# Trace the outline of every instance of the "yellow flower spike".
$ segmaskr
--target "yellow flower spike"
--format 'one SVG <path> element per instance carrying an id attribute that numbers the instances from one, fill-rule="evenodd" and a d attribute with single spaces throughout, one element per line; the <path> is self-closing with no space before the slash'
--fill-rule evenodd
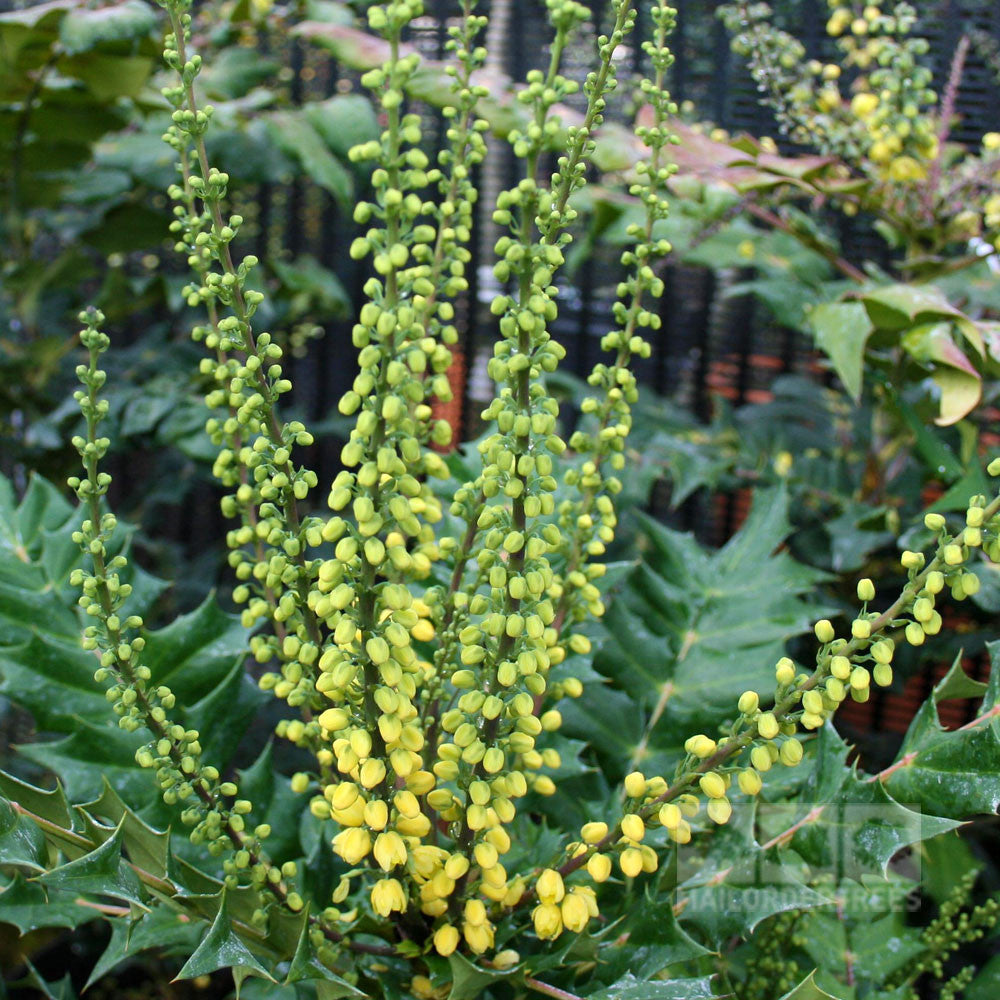
<path id="1" fill-rule="evenodd" d="M 562 913 L 560 907 L 554 904 L 546 903 L 541 903 L 532 910 L 532 919 L 535 931 L 538 937 L 543 940 L 553 940 L 559 936 L 563 929 Z"/>
<path id="2" fill-rule="evenodd" d="M 865 667 L 857 666 L 852 671 L 850 677 L 850 684 L 851 688 L 858 691 L 867 689 L 870 684 L 870 673 Z"/>
<path id="3" fill-rule="evenodd" d="M 586 927 L 590 918 L 589 908 L 583 895 L 575 891 L 571 891 L 563 900 L 560 909 L 561 920 L 565 928 L 575 933 L 581 933 Z"/>
<path id="4" fill-rule="evenodd" d="M 497 864 L 499 856 L 495 847 L 491 844 L 487 842 L 480 842 L 474 849 L 474 856 L 477 864 L 484 869 L 489 869 Z"/>
<path id="5" fill-rule="evenodd" d="M 321 713 L 316 720 L 322 728 L 330 732 L 337 732 L 346 728 L 350 721 L 350 717 L 344 708 L 330 708 Z"/>
<path id="6" fill-rule="evenodd" d="M 645 834 L 645 825 L 641 817 L 636 814 L 626 814 L 621 821 L 621 827 L 623 835 L 631 841 L 640 842 L 643 838 Z"/>
<path id="7" fill-rule="evenodd" d="M 514 967 L 520 962 L 521 956 L 516 950 L 510 949 L 505 949 L 494 956 L 492 964 L 495 969 L 506 970 Z"/>
<path id="8" fill-rule="evenodd" d="M 425 619 L 420 619 L 410 630 L 410 635 L 416 640 L 422 642 L 429 642 L 435 637 L 435 630 L 433 624 L 429 621 Z"/>
<path id="9" fill-rule="evenodd" d="M 612 864 L 611 860 L 608 856 L 601 854 L 594 854 L 588 860 L 586 864 L 586 869 L 591 878 L 598 883 L 603 883 L 610 877 L 612 870 Z"/>
<path id="10" fill-rule="evenodd" d="M 536 892 L 541 903 L 554 904 L 559 903 L 565 895 L 565 886 L 561 875 L 555 869 L 547 868 L 540 874 L 536 883 Z"/>
<path id="11" fill-rule="evenodd" d="M 684 745 L 686 751 L 702 760 L 712 755 L 717 749 L 717 742 L 702 734 L 698 734 L 689 738 Z"/>
<path id="12" fill-rule="evenodd" d="M 619 855 L 619 865 L 622 872 L 628 877 L 633 878 L 638 876 L 643 870 L 643 858 L 642 853 L 638 848 L 628 847 Z"/>
<path id="13" fill-rule="evenodd" d="M 401 883 L 395 878 L 378 880 L 373 886 L 371 892 L 371 901 L 373 909 L 381 916 L 387 917 L 393 912 L 404 912 L 407 907 L 407 899 Z"/>
<path id="14" fill-rule="evenodd" d="M 879 99 L 875 94 L 867 93 L 860 93 L 855 95 L 851 102 L 851 112 L 860 118 L 865 118 L 871 115 L 876 109 L 879 103 Z"/>
<path id="15" fill-rule="evenodd" d="M 690 818 L 696 816 L 700 809 L 701 803 L 697 796 L 688 793 L 684 793 L 677 799 L 677 803 L 684 815 Z"/>

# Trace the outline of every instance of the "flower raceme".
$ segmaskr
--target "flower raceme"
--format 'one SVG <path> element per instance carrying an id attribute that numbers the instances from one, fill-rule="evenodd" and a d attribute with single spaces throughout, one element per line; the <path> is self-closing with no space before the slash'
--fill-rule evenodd
<path id="1" fill-rule="evenodd" d="M 372 162 L 372 200 L 357 206 L 356 219 L 369 227 L 351 251 L 372 265 L 354 335 L 360 370 L 339 408 L 356 419 L 322 514 L 307 505 L 317 478 L 295 455 L 313 439 L 300 423 L 282 421 L 278 399 L 289 389 L 278 343 L 253 323 L 262 295 L 249 285 L 257 260 L 232 255 L 241 219 L 223 212 L 228 177 L 211 166 L 204 137 L 213 115 L 197 101 L 200 60 L 189 53 L 190 19 L 183 0 L 164 0 L 172 28 L 165 55 L 179 82 L 164 92 L 175 110 L 166 138 L 178 155 L 174 236 L 195 275 L 186 295 L 206 316 L 193 334 L 212 354 L 205 360 L 223 510 L 237 525 L 228 534 L 235 589 L 256 660 L 269 666 L 260 683 L 293 710 L 276 731 L 311 756 L 312 764 L 291 777 L 291 788 L 316 818 L 329 822 L 331 850 L 348 867 L 330 897 L 308 911 L 309 938 L 321 960 L 334 965 L 339 947 L 390 955 L 405 942 L 443 955 L 490 953 L 520 907 L 530 906 L 534 935 L 545 941 L 584 931 L 598 915 L 599 888 L 618 873 L 629 880 L 657 870 L 660 860 L 648 834 L 661 827 L 673 844 L 685 845 L 700 826 L 728 822 L 736 793 L 756 796 L 769 769 L 802 761 L 804 737 L 821 726 L 847 697 L 864 701 L 872 684 L 889 685 L 896 641 L 918 644 L 942 627 L 936 599 L 946 586 L 960 600 L 979 586 L 968 562 L 976 548 L 1000 557 L 998 502 L 976 497 L 957 536 L 935 514 L 927 517 L 937 548 L 902 556 L 909 582 L 886 612 L 868 611 L 875 585 L 860 582 L 861 611 L 842 636 L 828 620 L 816 623 L 817 659 L 810 673 L 783 657 L 775 666 L 775 690 L 742 694 L 725 735 L 693 734 L 671 778 L 634 771 L 624 780 L 622 816 L 589 821 L 559 855 L 511 865 L 513 825 L 525 795 L 551 793 L 559 756 L 545 738 L 562 724 L 557 701 L 581 693 L 578 679 L 550 673 L 568 654 L 590 649 L 580 624 L 601 612 L 601 556 L 615 533 L 614 503 L 636 388 L 629 361 L 650 351 L 640 332 L 659 323 L 649 306 L 663 287 L 652 266 L 670 247 L 653 233 L 666 211 L 670 100 L 665 88 L 672 9 L 652 7 L 654 33 L 644 46 L 654 73 L 640 88 L 654 115 L 638 134 L 650 152 L 631 188 L 647 212 L 622 260 L 627 274 L 604 346 L 615 360 L 594 370 L 583 426 L 565 445 L 544 379 L 565 354 L 548 332 L 557 313 L 556 278 L 607 98 L 615 88 L 615 53 L 635 24 L 631 0 L 615 0 L 612 29 L 599 39 L 597 68 L 585 79 L 583 119 L 563 131 L 554 110 L 577 86 L 559 72 L 563 48 L 590 11 L 571 0 L 547 0 L 553 38 L 549 71 L 532 73 L 518 95 L 519 125 L 507 136 L 524 174 L 497 202 L 497 276 L 505 290 L 492 302 L 500 333 L 489 368 L 499 393 L 483 414 L 493 425 L 479 446 L 483 471 L 456 489 L 447 508 L 431 484 L 448 470 L 431 445 L 446 443 L 449 429 L 433 419 L 430 400 L 445 398 L 455 298 L 465 293 L 475 191 L 469 178 L 485 149 L 473 77 L 484 56 L 477 40 L 486 24 L 468 0 L 450 31 L 455 67 L 446 146 L 435 165 L 422 150 L 419 118 L 403 112 L 402 96 L 418 65 L 400 44 L 405 28 L 421 11 L 419 0 L 398 0 L 368 9 L 369 24 L 386 42 L 389 59 L 364 79 L 385 115 L 382 136 L 352 151 L 355 162 Z M 252 805 L 202 759 L 200 736 L 172 722 L 173 693 L 150 685 L 137 618 L 120 612 L 128 592 L 105 548 L 115 521 L 98 507 L 111 479 L 97 467 L 109 443 L 96 432 L 103 415 L 100 316 L 86 315 L 90 364 L 79 369 L 88 434 L 76 440 L 87 474 L 70 482 L 89 514 L 77 535 L 93 569 L 74 574 L 92 625 L 84 642 L 102 654 L 98 673 L 124 729 L 147 728 L 153 738 L 136 754 L 199 840 L 224 857 L 227 886 L 250 883 L 261 895 L 253 922 L 266 928 L 272 907 L 303 911 L 296 866 L 268 860 L 265 826 L 245 829 Z M 557 506 L 553 497 L 560 477 L 577 498 Z M 544 172 L 545 152 L 560 149 L 554 173 Z M 354 938 L 377 928 L 385 947 Z M 505 948 L 492 962 L 516 964 L 517 954 Z"/>

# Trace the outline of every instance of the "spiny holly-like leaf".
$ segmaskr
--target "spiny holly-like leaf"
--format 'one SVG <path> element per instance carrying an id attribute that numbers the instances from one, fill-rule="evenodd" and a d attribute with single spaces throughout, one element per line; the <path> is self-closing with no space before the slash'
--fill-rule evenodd
<path id="1" fill-rule="evenodd" d="M 822 989 L 815 983 L 815 969 L 798 985 L 784 995 L 780 1000 L 845 1000 L 841 997 L 836 997 Z"/>
<path id="2" fill-rule="evenodd" d="M 233 930 L 226 891 L 223 891 L 216 916 L 198 947 L 177 975 L 174 981 L 194 978 L 211 973 L 223 968 L 231 968 L 238 987 L 247 975 L 254 975 L 275 982 L 273 978 L 254 956 Z"/>
<path id="3" fill-rule="evenodd" d="M 818 872 L 832 873 L 838 878 L 860 879 L 866 873 L 884 874 L 890 861 L 903 848 L 954 829 L 958 824 L 954 820 L 913 811 L 892 797 L 879 782 L 860 774 L 857 768 L 846 764 L 850 748 L 828 724 L 817 738 L 815 767 L 797 802 L 788 804 L 787 828 L 796 830 L 790 842 L 797 853 Z M 772 814 L 782 807 L 770 806 Z"/>
<path id="4" fill-rule="evenodd" d="M 724 995 L 712 986 L 712 977 L 707 977 L 645 981 L 628 974 L 609 987 L 589 995 L 588 1000 L 710 1000 Z"/>
<path id="5" fill-rule="evenodd" d="M 18 873 L 12 881 L 0 894 L 0 922 L 12 924 L 23 934 L 46 927 L 74 928 L 100 916 L 99 911 L 87 905 L 74 894 L 52 890 L 48 891 L 36 882 L 28 882 Z"/>
<path id="6" fill-rule="evenodd" d="M 72 735 L 59 741 L 25 745 L 18 748 L 20 754 L 59 775 L 71 800 L 88 801 L 100 796 L 105 779 L 124 800 L 139 808 L 157 799 L 157 791 L 149 773 L 139 768 L 134 759 L 135 750 L 149 738 L 140 732 L 129 734 L 115 726 L 101 726 L 79 720 Z"/>
<path id="7" fill-rule="evenodd" d="M 456 952 L 448 957 L 452 980 L 451 990 L 448 995 L 448 1000 L 473 1000 L 492 984 L 519 976 L 519 970 L 506 970 L 486 969 L 474 964 Z"/>
<path id="8" fill-rule="evenodd" d="M 154 950 L 161 954 L 190 953 L 196 948 L 204 927 L 196 921 L 192 921 L 167 906 L 159 906 L 135 920 L 121 918 L 111 919 L 112 935 L 107 947 L 94 967 L 86 984 L 85 990 L 121 963 L 145 951 Z"/>
<path id="9" fill-rule="evenodd" d="M 1000 642 L 988 645 L 991 661 L 991 675 L 977 719 L 959 729 L 950 731 L 943 728 L 938 717 L 937 702 L 951 690 L 969 691 L 971 683 L 963 684 L 953 676 L 954 668 L 938 686 L 934 696 L 924 704 L 913 721 L 894 764 L 880 775 L 881 782 L 894 798 L 936 814 L 961 820 L 983 813 L 994 813 L 1000 805 L 1000 703 L 997 699 L 1000 670 Z"/>
<path id="10" fill-rule="evenodd" d="M 604 620 L 609 636 L 595 659 L 595 669 L 629 697 L 616 699 L 593 684 L 585 686 L 584 697 L 563 707 L 567 731 L 590 741 L 613 770 L 623 769 L 631 758 L 645 770 L 666 773 L 675 761 L 684 738 L 699 727 L 711 732 L 733 709 L 740 694 L 747 689 L 766 690 L 773 685 L 773 669 L 789 638 L 806 631 L 823 610 L 809 605 L 804 597 L 823 576 L 778 550 L 791 529 L 787 516 L 788 499 L 783 490 L 759 493 L 746 525 L 718 552 L 702 547 L 692 536 L 673 531 L 648 518 L 642 518 L 644 559 L 612 602 Z"/>
<path id="11" fill-rule="evenodd" d="M 44 871 L 47 865 L 47 852 L 45 835 L 35 822 L 21 814 L 5 798 L 0 798 L 0 864 L 11 865 L 27 868 L 34 871 Z"/>
<path id="12" fill-rule="evenodd" d="M 70 732 L 76 719 L 82 718 L 99 723 L 108 720 L 109 707 L 101 686 L 94 681 L 94 672 L 98 664 L 94 655 L 83 650 L 78 639 L 67 641 L 57 637 L 43 638 L 35 632 L 27 641 L 19 645 L 0 649 L 0 692 L 31 713 L 39 729 L 54 732 Z"/>
<path id="13" fill-rule="evenodd" d="M 643 981 L 655 976 L 670 966 L 695 959 L 709 954 L 708 950 L 693 939 L 678 925 L 672 895 L 647 892 L 642 902 L 631 909 L 623 922 L 615 924 L 607 930 L 610 940 L 622 943 L 606 951 L 602 973 L 602 979 L 616 979 L 630 973 Z"/>
<path id="14" fill-rule="evenodd" d="M 61 784 L 57 783 L 56 788 L 49 790 L 39 788 L 0 770 L 0 793 L 19 804 L 28 811 L 39 817 L 64 828 L 70 829 L 74 828 L 74 818 Z"/>
<path id="15" fill-rule="evenodd" d="M 313 981 L 321 991 L 322 1000 L 337 1000 L 344 997 L 367 997 L 368 995 L 334 973 L 316 958 L 309 936 L 308 911 L 304 911 L 301 918 L 301 930 L 296 948 L 285 979 L 284 984 L 288 985 L 305 981 Z"/>
<path id="16" fill-rule="evenodd" d="M 51 870 L 38 878 L 47 887 L 70 892 L 111 896 L 144 908 L 143 894 L 137 877 L 125 861 L 122 854 L 124 839 L 123 824 L 119 824 L 113 835 L 106 840 L 90 853 Z"/>
<path id="17" fill-rule="evenodd" d="M 156 830 L 139 817 L 121 798 L 106 780 L 101 797 L 77 807 L 77 812 L 85 818 L 89 832 L 96 833 L 100 828 L 92 821 L 95 816 L 109 821 L 122 830 L 123 842 L 129 858 L 136 866 L 159 877 L 167 876 L 169 866 L 169 832 Z"/>

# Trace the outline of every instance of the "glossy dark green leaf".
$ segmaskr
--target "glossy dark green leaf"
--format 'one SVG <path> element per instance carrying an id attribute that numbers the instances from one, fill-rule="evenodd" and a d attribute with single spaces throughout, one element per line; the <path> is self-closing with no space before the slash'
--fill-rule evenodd
<path id="1" fill-rule="evenodd" d="M 815 981 L 815 972 L 811 972 L 801 983 L 783 995 L 779 1000 L 845 1000 L 845 997 L 837 997 L 820 988 Z"/>
<path id="2" fill-rule="evenodd" d="M 70 642 L 54 637 L 43 638 L 34 632 L 28 641 L 19 645 L 0 649 L 0 692 L 32 713 L 39 729 L 51 732 L 70 732 L 74 725 L 74 719 L 83 718 L 99 724 L 109 717 L 109 705 L 103 693 L 103 686 L 96 683 L 93 677 L 97 662 L 93 654 L 82 650 L 79 641 Z"/>
<path id="3" fill-rule="evenodd" d="M 349 206 L 353 193 L 353 180 L 350 173 L 331 151 L 319 133 L 301 111 L 283 111 L 273 113 L 267 118 L 272 141 L 288 155 L 297 160 L 306 174 L 318 185 L 331 193 L 343 207 Z"/>
<path id="4" fill-rule="evenodd" d="M 905 847 L 952 830 L 959 825 L 953 819 L 914 810 L 891 796 L 880 782 L 859 773 L 855 767 L 846 765 L 850 749 L 828 724 L 820 733 L 817 741 L 815 768 L 798 801 L 788 804 L 785 828 L 796 830 L 790 845 L 817 872 L 834 874 L 837 878 L 859 879 L 866 873 L 884 874 L 891 859 Z"/>
<path id="5" fill-rule="evenodd" d="M 74 928 L 101 916 L 99 911 L 87 905 L 74 894 L 52 890 L 48 892 L 38 882 L 27 882 L 19 873 L 0 894 L 0 922 L 14 925 L 23 935 L 44 927 Z"/>
<path id="6" fill-rule="evenodd" d="M 471 962 L 464 956 L 456 952 L 448 957 L 452 980 L 451 990 L 448 994 L 448 1000 L 473 1000 L 492 984 L 515 978 L 520 974 L 515 970 L 503 971 L 483 968 Z"/>
<path id="7" fill-rule="evenodd" d="M 868 338 L 875 331 L 863 304 L 856 302 L 837 302 L 817 305 L 808 312 L 808 321 L 819 347 L 828 355 L 844 387 L 856 402 L 861 398 L 864 354 Z"/>
<path id="8" fill-rule="evenodd" d="M 47 849 L 45 835 L 36 823 L 29 818 L 19 813 L 8 800 L 0 797 L 0 864 L 11 865 L 27 868 L 33 871 L 44 871 L 47 865 Z"/>
<path id="9" fill-rule="evenodd" d="M 68 12 L 60 26 L 60 42 L 67 53 L 74 54 L 86 51 L 102 43 L 113 42 L 135 42 L 150 35 L 156 28 L 157 20 L 152 8 L 141 0 L 124 0 L 112 6 L 95 9 L 78 7 Z"/>
<path id="10" fill-rule="evenodd" d="M 322 987 L 321 1000 L 337 1000 L 344 997 L 367 997 L 368 995 L 327 968 L 315 955 L 309 936 L 308 910 L 301 917 L 301 930 L 296 948 L 283 985 L 289 985 L 299 982 L 311 981 L 316 983 L 318 989 Z"/>
<path id="11" fill-rule="evenodd" d="M 680 926 L 675 915 L 672 894 L 659 895 L 647 890 L 643 899 L 629 911 L 624 922 L 613 927 L 614 940 L 622 940 L 623 945 L 607 949 L 603 960 L 602 977 L 605 980 L 631 974 L 643 981 L 655 977 L 668 967 L 708 955 L 709 951 L 688 935 Z"/>
<path id="12" fill-rule="evenodd" d="M 138 867 L 159 877 L 167 876 L 170 837 L 168 831 L 155 829 L 138 816 L 121 798 L 115 790 L 106 782 L 99 798 L 78 807 L 78 811 L 89 819 L 95 817 L 108 821 L 116 827 L 121 826 L 124 846 L 130 860 Z"/>
<path id="13" fill-rule="evenodd" d="M 781 491 L 761 492 L 744 527 L 719 551 L 708 550 L 692 538 L 643 517 L 642 562 L 615 596 L 603 621 L 609 635 L 594 659 L 594 668 L 627 698 L 585 681 L 584 697 L 564 706 L 567 733 L 590 741 L 614 774 L 632 760 L 652 772 L 664 773 L 673 766 L 686 733 L 711 730 L 734 711 L 736 700 L 745 689 L 766 690 L 773 685 L 774 662 L 784 653 L 787 640 L 808 630 L 820 611 L 805 600 L 823 574 L 797 563 L 780 547 L 790 531 L 787 496 Z"/>
<path id="14" fill-rule="evenodd" d="M 642 980 L 628 973 L 610 987 L 588 995 L 587 1000 L 710 1000 L 724 995 L 713 987 L 712 977 L 684 978 L 653 980 Z"/>
<path id="15" fill-rule="evenodd" d="M 911 724 L 894 764 L 881 774 L 882 783 L 894 798 L 937 815 L 962 820 L 983 813 L 994 813 L 1000 805 L 1000 711 L 997 700 L 997 677 L 1000 672 L 1000 644 L 994 643 L 988 646 L 991 658 L 991 677 L 985 692 L 979 716 L 971 723 L 956 730 L 944 730 L 937 713 L 937 700 L 933 697 L 924 703 Z M 975 682 L 962 683 L 953 677 L 954 668 L 940 685 L 955 688 L 957 684 L 971 693 Z"/>
<path id="16" fill-rule="evenodd" d="M 120 918 L 110 920 L 112 932 L 110 941 L 92 970 L 85 989 L 91 986 L 122 963 L 146 951 L 155 951 L 160 954 L 191 953 L 196 947 L 204 928 L 167 906 L 159 906 L 133 920 Z"/>
<path id="17" fill-rule="evenodd" d="M 76 824 L 61 784 L 52 789 L 42 789 L 0 770 L 0 794 L 16 802 L 29 812 L 60 827 L 72 829 Z"/>
<path id="18" fill-rule="evenodd" d="M 338 94 L 324 101 L 308 103 L 302 111 L 306 118 L 332 151 L 345 159 L 352 147 L 378 137 L 380 131 L 377 118 L 371 100 L 362 94 Z"/>
<path id="19" fill-rule="evenodd" d="M 53 869 L 38 878 L 47 887 L 70 892 L 104 895 L 123 900 L 141 907 L 145 907 L 141 886 L 135 874 L 123 858 L 124 830 L 120 823 L 113 835 L 88 854 Z"/>
<path id="20" fill-rule="evenodd" d="M 160 630 L 143 632 L 147 643 L 143 655 L 144 661 L 151 671 L 153 683 L 168 685 L 183 703 L 192 704 L 215 690 L 220 681 L 230 673 L 235 659 L 246 653 L 247 633 L 236 617 L 225 613 L 211 597 L 193 611 L 180 616 Z"/>
<path id="21" fill-rule="evenodd" d="M 227 893 L 223 892 L 217 914 L 195 951 L 176 976 L 176 980 L 192 979 L 225 968 L 231 969 L 238 984 L 248 975 L 255 975 L 273 982 L 273 978 L 254 956 L 233 930 Z"/>
<path id="22" fill-rule="evenodd" d="M 138 808 L 151 802 L 157 797 L 155 786 L 149 773 L 139 768 L 134 759 L 135 750 L 149 739 L 141 732 L 130 734 L 113 725 L 99 726 L 79 719 L 72 735 L 57 741 L 24 745 L 17 749 L 20 754 L 59 775 L 69 798 L 74 801 L 88 801 L 100 796 L 105 779 L 123 799 Z"/>

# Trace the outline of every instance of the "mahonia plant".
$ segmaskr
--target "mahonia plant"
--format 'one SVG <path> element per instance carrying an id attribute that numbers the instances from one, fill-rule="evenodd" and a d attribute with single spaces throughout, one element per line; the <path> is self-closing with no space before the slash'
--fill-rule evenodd
<path id="1" fill-rule="evenodd" d="M 911 3 L 861 2 L 857 0 L 827 0 L 830 12 L 825 29 L 839 56 L 831 62 L 809 58 L 803 41 L 775 26 L 770 4 L 741 0 L 719 9 L 733 37 L 733 50 L 747 58 L 751 76 L 775 115 L 781 131 L 795 142 L 836 157 L 851 171 L 844 177 L 868 183 L 845 184 L 830 196 L 846 214 L 871 213 L 894 245 L 906 250 L 910 269 L 948 246 L 978 238 L 1000 246 L 1000 200 L 995 192 L 1000 162 L 1000 133 L 984 133 L 978 149 L 967 149 L 949 139 L 956 116 L 956 101 L 971 45 L 971 36 L 960 37 L 941 95 L 934 88 L 930 41 L 919 32 L 918 11 Z"/>
<path id="2" fill-rule="evenodd" d="M 943 626 L 936 600 L 947 587 L 956 600 L 975 593 L 980 582 L 968 565 L 976 550 L 1000 560 L 1000 499 L 973 498 L 958 535 L 936 514 L 927 515 L 935 546 L 901 557 L 908 583 L 885 611 L 871 610 L 876 588 L 868 579 L 857 585 L 861 609 L 844 636 L 826 619 L 815 624 L 818 653 L 808 672 L 784 656 L 775 666 L 775 690 L 743 693 L 725 735 L 691 734 L 672 775 L 628 773 L 615 815 L 595 817 L 553 856 L 514 851 L 513 824 L 527 794 L 551 795 L 560 754 L 545 739 L 562 724 L 558 701 L 581 694 L 582 683 L 560 664 L 590 650 L 584 623 L 602 613 L 602 556 L 615 535 L 615 498 L 637 390 L 629 362 L 651 351 L 642 334 L 660 322 L 651 306 L 663 287 L 654 265 L 669 250 L 656 225 L 666 216 L 673 106 L 665 86 L 673 10 L 651 6 L 652 34 L 642 45 L 652 70 L 640 89 L 652 112 L 637 133 L 649 152 L 632 180 L 646 220 L 632 227 L 612 330 L 602 342 L 614 359 L 594 369 L 580 427 L 565 443 L 546 379 L 566 353 L 549 332 L 559 309 L 556 283 L 607 100 L 616 87 L 616 56 L 636 23 L 632 0 L 613 0 L 611 29 L 598 40 L 597 65 L 583 83 L 584 112 L 569 128 L 559 122 L 560 103 L 578 87 L 561 72 L 563 52 L 591 12 L 573 0 L 546 0 L 553 35 L 548 70 L 532 70 L 518 95 L 521 123 L 507 137 L 524 175 L 496 201 L 496 275 L 503 289 L 491 303 L 500 333 L 488 368 L 498 393 L 483 415 L 490 428 L 478 445 L 483 469 L 441 500 L 450 427 L 434 418 L 433 400 L 446 399 L 456 299 L 466 293 L 476 193 L 472 172 L 485 155 L 485 124 L 476 115 L 485 20 L 467 0 L 451 29 L 453 96 L 444 148 L 434 163 L 421 146 L 420 118 L 405 107 L 403 92 L 419 65 L 401 39 L 422 8 L 420 0 L 396 0 L 367 9 L 369 26 L 388 43 L 388 59 L 362 79 L 384 114 L 382 137 L 352 149 L 353 161 L 372 164 L 371 197 L 354 211 L 363 231 L 350 254 L 372 265 L 353 336 L 360 368 L 339 409 L 356 419 L 322 510 L 317 478 L 297 456 L 313 439 L 301 423 L 282 419 L 279 402 L 290 388 L 278 342 L 253 324 L 263 296 L 251 281 L 258 261 L 233 249 L 243 220 L 225 210 L 228 176 L 211 165 L 206 140 L 213 109 L 200 103 L 187 0 L 161 0 L 171 22 L 165 55 L 177 81 L 163 92 L 174 111 L 165 139 L 178 155 L 172 236 L 194 273 L 185 296 L 204 316 L 192 334 L 204 347 L 210 421 L 235 586 L 262 686 L 288 709 L 276 731 L 313 762 L 291 778 L 291 789 L 323 826 L 343 873 L 330 899 L 307 901 L 295 863 L 270 860 L 267 824 L 247 828 L 253 805 L 203 757 L 201 734 L 176 722 L 176 699 L 167 686 L 152 684 L 138 616 L 128 614 L 122 557 L 108 554 L 116 519 L 101 509 L 111 478 L 98 467 L 110 444 L 100 433 L 105 337 L 98 312 L 82 316 L 89 363 L 78 368 L 87 433 L 75 439 L 86 473 L 69 481 L 86 512 L 76 538 L 90 563 L 72 576 L 91 624 L 83 642 L 101 656 L 97 673 L 123 729 L 150 735 L 136 754 L 196 842 L 221 859 L 227 889 L 257 892 L 251 923 L 265 933 L 281 915 L 300 914 L 318 962 L 337 970 L 345 951 L 375 964 L 395 955 L 410 961 L 413 994 L 433 995 L 428 972 L 438 956 L 483 956 L 494 971 L 516 966 L 522 941 L 582 933 L 599 918 L 601 886 L 617 871 L 630 880 L 658 870 L 666 847 L 688 843 L 704 815 L 708 826 L 728 823 L 735 793 L 755 797 L 769 769 L 803 760 L 802 735 L 817 731 L 845 699 L 866 700 L 872 685 L 888 686 L 897 643 L 920 644 Z"/>

